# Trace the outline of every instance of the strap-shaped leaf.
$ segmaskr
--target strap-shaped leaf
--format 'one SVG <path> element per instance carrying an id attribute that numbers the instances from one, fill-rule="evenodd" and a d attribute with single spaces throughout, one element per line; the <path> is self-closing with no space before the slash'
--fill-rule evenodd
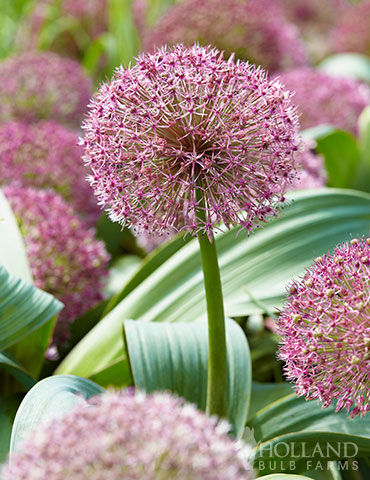
<path id="1" fill-rule="evenodd" d="M 368 56 L 357 53 L 342 53 L 333 55 L 326 58 L 319 64 L 318 68 L 331 75 L 338 76 L 346 76 L 370 83 L 370 60 Z"/>
<path id="2" fill-rule="evenodd" d="M 2 192 L 0 190 L 0 265 L 3 265 L 11 274 L 28 281 L 32 283 L 32 277 L 23 241 L 16 220 L 8 202 Z"/>
<path id="3" fill-rule="evenodd" d="M 0 398 L 0 472 L 1 470 L 1 464 L 5 461 L 9 451 L 11 434 L 13 422 L 18 408 L 23 396 L 22 394 L 17 394 L 9 396 Z"/>
<path id="4" fill-rule="evenodd" d="M 297 457 L 295 461 L 297 468 L 306 466 L 308 459 L 314 461 L 338 460 L 345 457 L 368 457 L 370 450 L 370 416 L 351 418 L 343 411 L 335 413 L 334 406 L 324 409 L 314 401 L 307 401 L 292 394 L 274 402 L 257 413 L 248 424 L 254 432 L 255 441 L 260 442 L 257 452 L 256 461 L 259 459 L 278 460 L 284 468 L 289 468 L 289 462 L 292 458 L 288 451 L 286 445 L 290 446 L 290 451 L 293 452 L 292 445 L 297 445 L 294 453 Z M 262 473 L 269 473 L 269 462 L 265 462 L 266 470 Z M 280 458 L 282 447 L 285 451 L 284 458 Z M 298 448 L 302 448 L 304 444 L 304 450 L 299 454 Z"/>
<path id="5" fill-rule="evenodd" d="M 206 322 L 197 322 L 172 324 L 166 323 L 150 323 L 126 320 L 124 324 L 125 338 L 135 385 L 148 392 L 159 390 L 168 390 L 176 393 L 190 402 L 195 403 L 200 409 L 205 410 L 207 386 L 208 342 L 208 327 Z M 251 393 L 251 380 L 252 376 L 250 355 L 247 340 L 238 324 L 231 320 L 227 320 L 226 325 L 228 365 L 228 399 L 229 403 L 228 414 L 229 421 L 233 424 L 235 435 L 241 435 L 246 421 Z"/>
<path id="6" fill-rule="evenodd" d="M 18 363 L 12 357 L 9 353 L 5 352 L 0 352 L 0 372 L 2 368 L 10 373 L 16 380 L 24 386 L 27 390 L 34 386 L 36 382 L 34 378 Z"/>
<path id="7" fill-rule="evenodd" d="M 261 480 L 311 480 L 311 478 L 305 476 L 293 474 L 289 474 L 279 473 L 277 474 L 273 474 L 260 477 L 258 478 Z"/>
<path id="8" fill-rule="evenodd" d="M 104 392 L 104 390 L 96 384 L 86 379 L 73 376 L 56 376 L 49 377 L 37 383 L 25 396 L 16 414 L 11 435 L 10 450 L 11 453 L 17 450 L 22 443 L 31 433 L 43 424 L 56 418 L 60 418 L 73 408 L 74 405 L 82 399 L 87 399 L 91 397 Z"/>
<path id="9" fill-rule="evenodd" d="M 38 289 L 31 284 L 9 274 L 4 267 L 0 266 L 0 350 L 3 350 L 14 344 L 49 321 L 53 317 L 63 308 L 63 304 L 47 293 Z"/>
<path id="10" fill-rule="evenodd" d="M 370 221 L 370 194 L 345 190 L 325 189 L 293 193 L 295 201 L 285 208 L 281 215 L 248 238 L 242 232 L 236 237 L 236 229 L 217 235 L 217 243 L 225 303 L 226 316 L 238 317 L 282 306 L 285 296 L 285 285 L 303 272 L 305 267 L 311 263 L 312 259 L 334 247 L 337 243 L 350 239 L 351 235 L 368 234 Z M 139 319 L 145 321 L 185 322 L 205 318 L 206 308 L 199 250 L 197 240 L 192 240 L 148 276 L 90 331 L 62 363 L 58 369 L 58 373 L 69 373 L 96 378 L 107 369 L 120 364 L 122 373 L 127 359 L 124 352 L 120 326 L 124 319 Z M 119 385 L 130 381 L 130 376 L 120 375 L 114 382 Z"/>

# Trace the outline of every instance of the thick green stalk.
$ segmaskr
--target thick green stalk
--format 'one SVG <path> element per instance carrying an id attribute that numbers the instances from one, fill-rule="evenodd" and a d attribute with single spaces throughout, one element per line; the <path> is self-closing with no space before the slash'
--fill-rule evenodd
<path id="1" fill-rule="evenodd" d="M 208 368 L 207 391 L 207 406 L 206 410 L 208 414 L 225 418 L 227 415 L 227 368 L 226 345 L 225 320 L 221 281 L 215 241 L 210 241 L 207 235 L 198 234 L 201 255 L 207 306 L 209 347 Z M 204 212 L 200 210 L 197 217 L 200 219 L 204 216 Z"/>

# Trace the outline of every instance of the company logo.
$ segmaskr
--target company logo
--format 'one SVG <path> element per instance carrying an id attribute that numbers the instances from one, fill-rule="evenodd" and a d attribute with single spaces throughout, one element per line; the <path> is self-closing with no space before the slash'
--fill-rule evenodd
<path id="1" fill-rule="evenodd" d="M 352 442 L 327 442 L 323 443 L 319 442 L 314 443 L 310 442 L 293 442 L 278 441 L 265 443 L 257 442 L 254 435 L 254 430 L 247 427 L 244 432 L 243 439 L 247 446 L 245 457 L 246 464 L 253 464 L 259 471 L 280 472 L 289 472 L 315 470 L 323 471 L 329 469 L 328 461 L 333 458 L 342 459 L 337 462 L 338 469 L 342 471 L 358 470 L 358 463 L 355 459 L 358 454 L 358 446 Z"/>

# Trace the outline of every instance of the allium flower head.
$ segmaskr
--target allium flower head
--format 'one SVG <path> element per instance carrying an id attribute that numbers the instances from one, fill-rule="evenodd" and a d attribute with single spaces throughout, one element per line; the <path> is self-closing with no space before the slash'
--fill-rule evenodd
<path id="1" fill-rule="evenodd" d="M 364 54 L 370 56 L 370 1 L 365 1 L 356 5 L 348 5 L 348 6 L 339 17 L 336 25 L 332 32 L 332 45 L 335 52 L 355 52 Z"/>
<path id="2" fill-rule="evenodd" d="M 286 362 L 285 370 L 289 379 L 296 382 L 297 395 L 305 395 L 307 399 L 319 399 L 326 407 L 336 400 L 336 412 L 344 408 L 353 416 L 366 414 L 370 409 L 370 383 L 369 379 L 370 361 L 370 289 L 369 285 L 370 271 L 370 239 L 351 240 L 336 247 L 333 253 L 316 259 L 314 265 L 309 268 L 301 280 L 290 285 L 288 301 L 278 320 L 278 332 L 281 336 L 280 358 Z"/>
<path id="3" fill-rule="evenodd" d="M 4 193 L 11 205 L 20 226 L 29 260 L 34 281 L 36 286 L 52 294 L 66 305 L 61 313 L 55 331 L 55 340 L 57 344 L 63 344 L 68 340 L 69 330 L 69 324 L 79 316 L 102 300 L 103 280 L 107 273 L 107 266 L 109 258 L 103 243 L 94 239 L 93 230 L 88 230 L 70 206 L 57 194 L 50 190 L 40 190 L 22 187 L 12 184 L 3 189 Z"/>
<path id="4" fill-rule="evenodd" d="M 144 49 L 149 50 L 162 45 L 173 45 L 179 42 L 189 45 L 199 42 L 202 46 L 212 45 L 223 51 L 227 57 L 234 52 L 237 57 L 263 67 L 271 71 L 305 65 L 307 61 L 304 47 L 295 26 L 287 22 L 283 16 L 281 11 L 269 1 L 261 0 L 185 0 L 169 8 L 169 9 L 144 39 Z"/>
<path id="5" fill-rule="evenodd" d="M 3 480 L 30 480 L 30 471 L 34 479 L 67 480 L 168 480 L 172 479 L 183 480 L 250 480 L 252 476 L 251 468 L 243 458 L 243 449 L 241 444 L 227 436 L 227 425 L 198 411 L 195 407 L 165 393 L 156 393 L 150 396 L 139 393 L 123 392 L 121 393 L 108 393 L 81 403 L 62 419 L 54 420 L 52 424 L 36 431 L 28 442 L 24 443 L 22 451 L 13 455 L 11 464 L 6 466 L 3 473 Z"/>
<path id="6" fill-rule="evenodd" d="M 0 63 L 0 122 L 15 120 L 33 122 L 44 119 L 53 119 L 61 123 L 65 123 L 78 127 L 88 104 L 91 88 L 91 83 L 78 63 L 72 60 L 60 57 L 52 52 L 34 52 L 32 53 L 24 53 L 7 58 Z"/>
<path id="7" fill-rule="evenodd" d="M 86 181 L 86 169 L 82 161 L 83 148 L 78 145 L 78 138 L 75 133 L 53 121 L 44 121 L 32 124 L 13 122 L 0 124 L 0 185 L 6 184 L 16 180 L 26 186 L 33 186 L 39 188 L 51 188 L 60 194 L 80 212 L 89 224 L 93 225 L 99 216 L 100 210 L 96 203 L 92 190 Z"/>
<path id="8" fill-rule="evenodd" d="M 119 68 L 111 82 L 102 86 L 90 105 L 90 112 L 85 125 L 86 162 L 93 172 L 91 183 L 102 204 L 108 206 L 111 218 L 124 224 L 131 224 L 139 230 L 166 232 L 172 227 L 196 234 L 200 232 L 210 235 L 214 227 L 220 223 L 239 225 L 249 231 L 258 223 L 276 211 L 276 201 L 280 200 L 294 174 L 294 154 L 296 147 L 297 118 L 288 93 L 281 86 L 279 82 L 270 82 L 263 71 L 242 62 L 226 61 L 218 50 L 196 46 L 189 48 L 179 45 L 172 49 L 164 49 L 139 57 L 135 66 L 129 69 Z M 204 211 L 205 221 L 198 216 L 199 209 Z"/>
<path id="9" fill-rule="evenodd" d="M 107 30 L 108 26 L 108 4 L 107 0 L 85 0 L 81 1 L 71 0 L 39 0 L 28 18 L 21 25 L 18 41 L 23 50 L 29 48 L 35 49 L 42 46 L 42 27 L 52 25 L 54 26 L 53 32 L 54 36 L 48 49 L 63 55 L 77 58 L 81 58 L 82 54 L 88 47 L 94 39 Z M 58 28 L 58 24 L 64 24 L 65 28 Z"/>
<path id="10" fill-rule="evenodd" d="M 324 2 L 321 0 L 278 0 L 278 2 L 282 8 L 286 17 L 292 22 L 298 25 L 301 30 L 306 33 L 310 33 L 312 30 L 318 32 L 318 31 L 325 32 L 330 28 L 338 14 L 338 11 L 343 10 L 348 3 L 347 0 L 325 0 Z"/>
<path id="11" fill-rule="evenodd" d="M 362 111 L 370 102 L 370 90 L 368 86 L 360 83 L 356 80 L 351 78 L 332 76 L 320 71 L 308 67 L 281 73 L 278 77 L 284 86 L 294 93 L 294 101 L 297 106 L 300 117 L 302 128 L 308 128 L 322 124 L 330 124 L 336 127 L 356 133 L 358 117 Z"/>

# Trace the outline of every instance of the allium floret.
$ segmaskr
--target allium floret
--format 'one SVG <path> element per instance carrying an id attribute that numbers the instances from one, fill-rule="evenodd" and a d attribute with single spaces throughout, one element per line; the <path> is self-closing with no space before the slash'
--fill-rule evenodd
<path id="1" fill-rule="evenodd" d="M 356 52 L 370 56 L 370 1 L 365 1 L 356 5 L 348 5 L 347 9 L 338 18 L 337 23 L 332 32 L 332 45 L 335 52 Z"/>
<path id="2" fill-rule="evenodd" d="M 284 90 L 278 81 L 269 81 L 264 71 L 242 62 L 234 62 L 232 57 L 227 61 L 217 49 L 179 46 L 166 48 L 139 57 L 135 66 L 128 69 L 118 68 L 111 82 L 103 85 L 91 102 L 89 115 L 83 127 L 85 131 L 85 162 L 93 172 L 90 181 L 102 205 L 108 206 L 112 220 L 133 225 L 136 229 L 162 233 L 172 228 L 194 234 L 205 233 L 209 235 L 223 221 L 227 226 L 238 225 L 250 232 L 254 226 L 276 212 L 278 205 L 295 174 L 294 166 L 297 143 L 298 120 L 288 92 Z M 196 213 L 204 211 L 205 221 Z"/>
<path id="3" fill-rule="evenodd" d="M 352 239 L 350 243 L 344 243 L 336 247 L 333 253 L 317 258 L 312 266 L 306 270 L 304 277 L 290 286 L 288 301 L 278 320 L 278 332 L 281 337 L 280 358 L 286 362 L 285 369 L 288 378 L 296 383 L 296 391 L 298 395 L 303 395 L 308 399 L 319 399 L 325 408 L 336 400 L 336 411 L 344 409 L 353 416 L 366 414 L 370 409 L 370 383 L 369 379 L 370 359 L 370 306 L 369 302 L 370 254 L 370 238 Z"/>
<path id="4" fill-rule="evenodd" d="M 370 90 L 368 86 L 359 82 L 355 79 L 344 77 L 332 76 L 315 69 L 307 67 L 280 73 L 278 77 L 284 86 L 291 91 L 295 93 L 293 100 L 297 106 L 300 117 L 302 128 L 308 128 L 322 124 L 330 124 L 338 128 L 350 131 L 356 133 L 357 129 L 357 121 L 359 116 L 362 111 L 370 102 Z"/>
<path id="5" fill-rule="evenodd" d="M 62 419 L 58 419 L 34 432 L 31 439 L 22 446 L 20 453 L 13 454 L 11 464 L 6 466 L 3 473 L 3 480 L 30 480 L 30 471 L 34 479 L 63 480 L 142 480 L 226 480 L 249 480 L 255 477 L 245 458 L 243 445 L 227 436 L 228 425 L 222 421 L 218 423 L 215 417 L 208 417 L 193 406 L 166 393 L 157 393 L 147 396 L 141 393 L 123 392 L 105 394 L 87 401 L 83 401 Z"/>
<path id="6" fill-rule="evenodd" d="M 32 52 L 23 53 L 7 58 L 0 63 L 0 122 L 15 120 L 30 122 L 46 119 L 53 119 L 59 122 L 78 127 L 86 110 L 91 90 L 91 81 L 85 74 L 81 66 L 76 61 L 61 57 L 51 52 Z"/>
<path id="7" fill-rule="evenodd" d="M 225 52 L 226 58 L 235 52 L 236 57 L 261 66 L 270 71 L 291 68 L 305 65 L 307 61 L 305 50 L 295 26 L 287 22 L 280 10 L 269 1 L 261 0 L 251 0 L 244 2 L 237 0 L 186 0 L 169 8 L 162 18 L 144 38 L 144 49 L 148 50 L 165 45 L 173 45 L 180 42 L 190 46 L 197 42 L 205 46 L 212 45 Z"/>
<path id="8" fill-rule="evenodd" d="M 13 210 L 20 226 L 27 252 L 35 285 L 39 288 L 49 292 L 64 303 L 65 307 L 59 315 L 54 337 L 56 344 L 64 345 L 69 338 L 69 326 L 71 322 L 98 303 L 103 299 L 103 293 L 104 279 L 107 274 L 109 257 L 102 242 L 96 240 L 92 229 L 87 229 L 85 225 L 74 212 L 73 208 L 68 204 L 57 194 L 50 190 L 41 190 L 12 184 L 5 187 L 3 191 Z"/>
<path id="9" fill-rule="evenodd" d="M 39 188 L 51 188 L 61 195 L 79 212 L 90 225 L 94 225 L 100 214 L 100 210 L 97 204 L 91 188 L 86 181 L 87 172 L 82 160 L 83 150 L 78 144 L 78 135 L 53 121 L 43 121 L 31 124 L 16 122 L 11 122 L 0 125 L 0 186 L 15 181 L 25 186 L 31 186 Z"/>

